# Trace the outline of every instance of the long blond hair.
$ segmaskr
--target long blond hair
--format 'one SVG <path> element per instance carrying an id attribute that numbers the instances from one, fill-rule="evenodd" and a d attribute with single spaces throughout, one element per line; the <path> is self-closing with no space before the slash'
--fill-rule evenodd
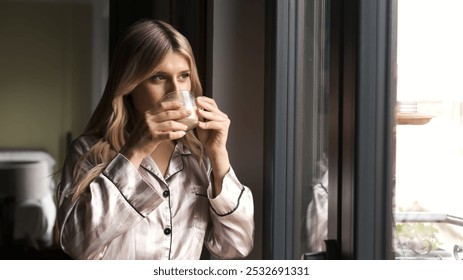
<path id="1" fill-rule="evenodd" d="M 187 39 L 171 26 L 161 21 L 145 19 L 137 22 L 130 27 L 117 43 L 110 68 L 108 79 L 103 95 L 93 114 L 84 130 L 83 135 L 93 135 L 97 136 L 97 142 L 79 159 L 74 168 L 74 189 L 73 200 L 77 199 L 87 188 L 90 183 L 108 164 L 114 158 L 124 145 L 134 125 L 133 109 L 127 97 L 137 85 L 154 74 L 168 53 L 175 52 L 185 55 L 190 64 L 191 90 L 198 96 L 202 95 L 202 89 L 192 49 Z M 193 131 L 189 131 L 181 140 L 191 151 L 194 156 L 201 162 L 203 151 L 203 147 Z M 81 167 L 85 160 L 89 160 L 96 165 L 88 173 L 84 174 Z"/>

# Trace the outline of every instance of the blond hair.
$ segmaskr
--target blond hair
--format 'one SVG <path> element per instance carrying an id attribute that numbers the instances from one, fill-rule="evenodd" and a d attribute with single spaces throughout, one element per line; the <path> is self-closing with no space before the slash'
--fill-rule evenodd
<path id="1" fill-rule="evenodd" d="M 189 61 L 190 67 L 191 90 L 198 96 L 202 95 L 202 89 L 192 50 L 188 40 L 170 25 L 161 21 L 153 20 L 141 20 L 131 26 L 117 43 L 110 68 L 108 79 L 103 95 L 93 114 L 84 130 L 83 135 L 95 135 L 98 140 L 78 161 L 75 166 L 73 175 L 75 179 L 73 200 L 77 199 L 85 191 L 92 180 L 103 171 L 110 161 L 114 158 L 124 145 L 134 125 L 133 107 L 126 97 L 140 83 L 154 74 L 163 61 L 167 54 L 174 52 L 182 54 Z M 189 148 L 198 161 L 202 162 L 203 147 L 193 131 L 189 131 L 180 141 Z M 81 166 L 88 159 L 96 165 L 87 173 L 83 174 Z"/>

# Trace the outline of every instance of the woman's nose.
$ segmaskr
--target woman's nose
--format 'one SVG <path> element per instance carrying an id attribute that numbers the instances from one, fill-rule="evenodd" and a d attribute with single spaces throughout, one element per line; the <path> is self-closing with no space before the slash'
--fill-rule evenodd
<path id="1" fill-rule="evenodd" d="M 176 81 L 172 81 L 169 83 L 169 87 L 167 92 L 171 92 L 181 90 L 179 86 L 179 83 Z"/>

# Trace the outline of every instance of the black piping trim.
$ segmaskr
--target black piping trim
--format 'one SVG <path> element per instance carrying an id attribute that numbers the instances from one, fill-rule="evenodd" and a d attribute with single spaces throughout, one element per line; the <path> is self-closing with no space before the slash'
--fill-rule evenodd
<path id="1" fill-rule="evenodd" d="M 170 227 L 171 231 L 170 236 L 170 243 L 168 259 L 171 260 L 172 247 L 173 237 L 174 232 L 172 222 L 172 216 L 171 201 L 171 197 L 169 194 L 168 198 L 170 222 Z"/>
<path id="2" fill-rule="evenodd" d="M 211 206 L 210 205 L 211 209 L 215 212 L 215 214 L 221 217 L 223 217 L 231 214 L 236 211 L 239 206 L 240 200 L 243 194 L 245 189 L 243 187 L 240 194 L 241 195 L 239 195 L 236 207 L 231 211 L 227 213 L 223 214 L 216 213 L 218 212 Z"/>
<path id="3" fill-rule="evenodd" d="M 146 216 L 144 215 L 135 208 L 129 201 L 117 186 L 117 184 L 112 180 L 109 177 L 105 172 L 101 173 L 111 182 L 112 182 L 113 186 L 118 190 L 121 195 L 130 206 L 142 217 L 145 218 Z"/>

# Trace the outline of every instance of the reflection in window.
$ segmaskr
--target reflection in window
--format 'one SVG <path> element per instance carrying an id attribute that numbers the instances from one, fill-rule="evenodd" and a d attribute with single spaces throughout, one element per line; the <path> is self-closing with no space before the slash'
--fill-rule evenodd
<path id="1" fill-rule="evenodd" d="M 296 145 L 297 156 L 300 168 L 296 186 L 300 187 L 300 196 L 296 198 L 300 204 L 299 214 L 301 218 L 300 227 L 300 247 L 306 258 L 325 258 L 322 252 L 326 250 L 324 242 L 327 238 L 328 206 L 328 85 L 328 48 L 327 7 L 327 0 L 303 1 L 305 14 L 301 15 L 300 33 L 302 41 L 299 45 L 297 57 L 302 58 L 298 60 L 298 68 L 303 76 L 298 77 L 298 83 L 296 107 L 301 123 L 296 125 L 297 132 Z"/>

